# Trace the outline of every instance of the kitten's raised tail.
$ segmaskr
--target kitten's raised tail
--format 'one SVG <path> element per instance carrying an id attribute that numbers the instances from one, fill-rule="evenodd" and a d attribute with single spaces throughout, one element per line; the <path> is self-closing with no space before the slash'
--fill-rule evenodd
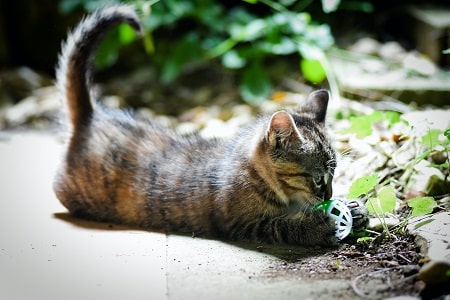
<path id="1" fill-rule="evenodd" d="M 122 6 L 114 6 L 99 10 L 85 18 L 69 35 L 63 47 L 59 60 L 56 74 L 57 84 L 66 102 L 69 118 L 75 131 L 83 124 L 87 123 L 92 116 L 93 108 L 91 100 L 90 83 L 90 70 L 95 51 L 106 32 L 114 26 L 123 23 L 128 23 L 136 32 L 141 32 L 141 25 L 138 17 L 134 10 L 128 6 L 120 5 Z"/>

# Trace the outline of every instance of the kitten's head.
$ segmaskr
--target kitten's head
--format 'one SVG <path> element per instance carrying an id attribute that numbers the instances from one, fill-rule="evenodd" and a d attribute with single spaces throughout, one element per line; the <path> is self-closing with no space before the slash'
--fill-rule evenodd
<path id="1" fill-rule="evenodd" d="M 266 132 L 260 148 L 262 157 L 265 161 L 266 174 L 271 174 L 270 182 L 280 199 L 287 204 L 295 203 L 304 206 L 311 206 L 325 199 L 329 199 L 332 194 L 332 179 L 336 162 L 335 152 L 325 132 L 325 119 L 329 95 L 326 90 L 319 90 L 311 94 L 306 101 L 294 109 L 287 111 L 279 111 L 273 114 L 268 122 Z"/>

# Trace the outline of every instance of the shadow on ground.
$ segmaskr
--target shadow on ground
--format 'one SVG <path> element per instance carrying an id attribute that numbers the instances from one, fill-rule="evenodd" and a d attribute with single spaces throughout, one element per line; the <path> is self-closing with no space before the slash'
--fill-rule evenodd
<path id="1" fill-rule="evenodd" d="M 316 247 L 308 247 L 296 246 L 282 245 L 260 244 L 247 242 L 229 241 L 221 239 L 220 242 L 228 244 L 232 246 L 269 255 L 286 262 L 293 262 L 328 253 L 336 248 L 331 248 L 327 249 Z M 164 234 L 164 232 L 144 229 L 138 227 L 94 221 L 78 218 L 73 216 L 67 212 L 58 212 L 53 214 L 54 218 L 65 222 L 77 227 L 85 229 L 94 230 L 117 231 L 123 231 L 136 230 L 146 232 L 154 232 Z M 171 233 L 171 235 L 187 238 L 191 236 L 185 234 Z M 201 236 L 202 237 L 191 237 L 192 239 L 215 240 Z"/>

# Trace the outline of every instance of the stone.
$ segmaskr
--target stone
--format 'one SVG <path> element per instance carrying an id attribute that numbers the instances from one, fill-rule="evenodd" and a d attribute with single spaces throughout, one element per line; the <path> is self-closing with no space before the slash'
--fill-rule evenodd
<path id="1" fill-rule="evenodd" d="M 384 44 L 379 48 L 379 54 L 382 58 L 391 60 L 396 61 L 401 61 L 405 58 L 407 54 L 406 52 L 401 45 L 397 42 L 392 41 Z"/>
<path id="2" fill-rule="evenodd" d="M 376 40 L 372 38 L 368 37 L 364 37 L 364 38 L 359 39 L 351 46 L 350 50 L 357 53 L 372 55 L 377 53 L 380 47 L 380 43 Z"/>
<path id="3" fill-rule="evenodd" d="M 408 222 L 407 229 L 416 236 L 416 242 L 421 248 L 421 252 L 425 254 L 429 260 L 419 271 L 419 279 L 423 280 L 428 285 L 437 285 L 450 283 L 450 216 L 450 212 L 446 211 L 430 215 L 413 218 Z"/>
<path id="4" fill-rule="evenodd" d="M 431 61 L 423 56 L 422 56 L 417 53 L 408 53 L 404 59 L 402 61 L 403 66 L 407 69 L 416 72 L 421 75 L 426 76 L 430 76 L 435 75 L 438 70 L 437 66 Z"/>
<path id="5" fill-rule="evenodd" d="M 446 186 L 447 184 L 445 179 L 445 175 L 438 169 L 434 167 L 431 167 L 429 162 L 425 160 L 422 160 L 413 166 L 413 171 L 407 183 L 406 190 L 414 190 L 419 192 L 423 192 L 424 194 L 433 195 L 445 194 Z"/>

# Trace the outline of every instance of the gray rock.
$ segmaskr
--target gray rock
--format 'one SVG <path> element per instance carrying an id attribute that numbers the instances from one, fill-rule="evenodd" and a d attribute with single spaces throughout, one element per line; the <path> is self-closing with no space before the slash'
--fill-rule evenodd
<path id="1" fill-rule="evenodd" d="M 442 212 L 439 213 L 422 217 L 413 218 L 409 223 L 408 228 L 409 231 L 417 236 L 416 240 L 422 251 L 430 260 L 428 263 L 423 266 L 419 272 L 419 279 L 423 280 L 426 284 L 435 285 L 447 283 L 450 283 L 450 246 L 450 212 Z"/>

